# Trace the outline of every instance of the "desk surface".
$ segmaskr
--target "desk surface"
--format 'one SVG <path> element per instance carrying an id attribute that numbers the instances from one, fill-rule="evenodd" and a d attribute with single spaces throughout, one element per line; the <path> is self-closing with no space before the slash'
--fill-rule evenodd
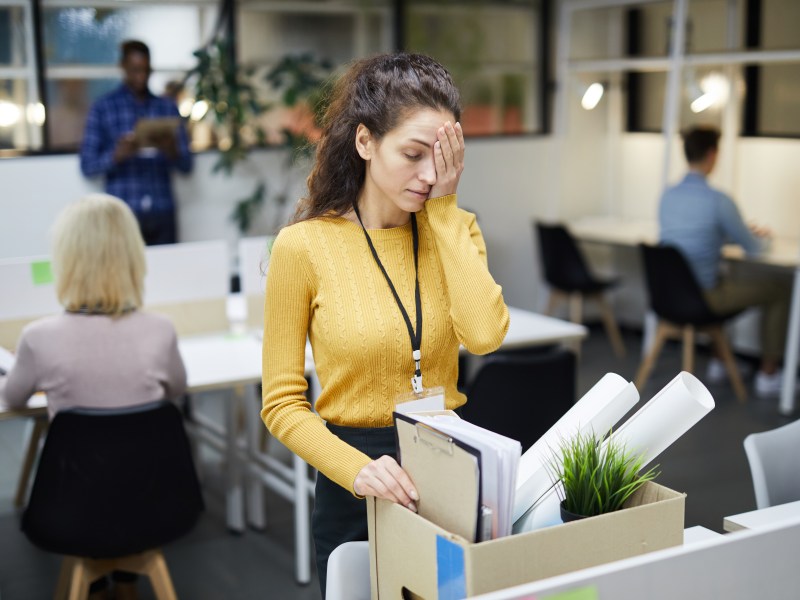
<path id="1" fill-rule="evenodd" d="M 588 332 L 584 326 L 548 316 L 517 308 L 509 307 L 510 324 L 509 329 L 500 349 L 512 349 L 538 345 L 544 345 L 570 341 L 585 338 Z"/>
<path id="2" fill-rule="evenodd" d="M 738 531 L 745 529 L 757 529 L 787 521 L 796 521 L 800 514 L 800 501 L 797 501 L 788 503 L 726 517 L 723 522 L 723 529 L 728 532 Z"/>
<path id="3" fill-rule="evenodd" d="M 567 224 L 574 236 L 584 241 L 627 246 L 634 246 L 640 243 L 655 244 L 659 238 L 657 221 L 644 219 L 627 219 L 605 216 L 582 217 Z M 741 247 L 732 245 L 723 247 L 723 257 L 733 260 L 744 260 L 785 267 L 796 267 L 800 262 L 800 239 L 777 237 L 772 240 L 770 250 L 759 257 L 746 257 Z"/>
<path id="4" fill-rule="evenodd" d="M 262 342 L 257 336 L 249 334 L 218 333 L 179 338 L 179 349 L 187 371 L 187 388 L 189 393 L 257 383 L 261 382 L 262 364 Z M 501 349 L 509 349 L 563 342 L 582 338 L 587 335 L 587 329 L 583 326 L 521 309 L 509 307 L 510 327 Z M 33 416 L 46 413 L 46 400 L 43 394 L 37 394 L 26 407 L 12 411 L 0 409 L 0 419 Z M 313 358 L 308 347 L 306 353 L 306 374 L 314 373 Z"/>

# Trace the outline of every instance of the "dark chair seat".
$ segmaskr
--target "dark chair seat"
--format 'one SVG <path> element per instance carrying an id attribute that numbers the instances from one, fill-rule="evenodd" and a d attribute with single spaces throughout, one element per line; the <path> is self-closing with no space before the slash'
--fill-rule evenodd
<path id="1" fill-rule="evenodd" d="M 75 408 L 57 413 L 50 425 L 38 466 L 29 502 L 22 519 L 22 530 L 35 545 L 47 551 L 68 556 L 73 574 L 62 574 L 60 585 L 66 585 L 76 574 L 87 573 L 86 566 L 79 566 L 80 559 L 121 559 L 102 562 L 100 569 L 121 567 L 125 557 L 134 556 L 138 568 L 168 576 L 162 557 L 151 552 L 189 532 L 196 523 L 204 506 L 197 477 L 179 409 L 170 402 L 161 401 L 128 408 L 107 410 Z M 89 582 L 82 582 L 71 587 L 79 589 Z M 162 582 L 153 587 L 166 589 Z"/>
<path id="2" fill-rule="evenodd" d="M 741 313 L 741 310 L 722 314 L 714 312 L 707 304 L 702 290 L 684 256 L 679 249 L 668 245 L 656 246 L 640 244 L 650 307 L 660 320 L 653 345 L 643 360 L 636 378 L 637 387 L 642 390 L 666 340 L 676 336 L 683 339 L 683 369 L 692 373 L 694 362 L 694 336 L 697 331 L 709 333 L 727 369 L 737 397 L 742 401 L 746 398 L 746 392 L 723 330 L 724 323 Z"/>
<path id="3" fill-rule="evenodd" d="M 574 353 L 563 349 L 554 349 L 550 351 L 526 355 L 489 357 L 486 363 L 478 372 L 467 394 L 467 402 L 461 409 L 463 418 L 472 423 L 519 441 L 524 452 L 569 410 L 575 402 L 576 359 Z"/>
<path id="4" fill-rule="evenodd" d="M 618 284 L 620 279 L 613 277 L 603 278 L 595 275 L 590 271 L 577 243 L 566 227 L 559 224 L 547 224 L 535 222 L 539 244 L 540 256 L 545 280 L 550 287 L 550 297 L 547 313 L 552 314 L 559 303 L 566 300 L 570 302 L 570 319 L 578 323 L 582 321 L 582 302 L 585 297 L 596 301 L 600 309 L 604 326 L 617 356 L 624 356 L 625 352 L 624 345 L 613 313 L 605 298 L 605 292 Z"/>

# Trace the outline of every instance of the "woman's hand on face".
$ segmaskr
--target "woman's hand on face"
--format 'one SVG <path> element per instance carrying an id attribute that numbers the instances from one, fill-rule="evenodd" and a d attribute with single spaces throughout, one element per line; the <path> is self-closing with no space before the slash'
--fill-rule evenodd
<path id="1" fill-rule="evenodd" d="M 354 492 L 360 496 L 373 496 L 391 501 L 402 505 L 415 512 L 417 510 L 415 502 L 419 499 L 417 492 L 411 480 L 407 474 L 393 458 L 385 455 L 366 465 L 358 474 L 354 482 Z"/>
<path id="2" fill-rule="evenodd" d="M 436 182 L 432 187 L 429 194 L 429 198 L 440 197 L 456 193 L 459 180 L 464 167 L 464 151 L 465 147 L 463 133 L 460 123 L 452 124 L 448 120 L 437 132 L 437 140 L 434 145 L 434 161 L 436 172 Z"/>

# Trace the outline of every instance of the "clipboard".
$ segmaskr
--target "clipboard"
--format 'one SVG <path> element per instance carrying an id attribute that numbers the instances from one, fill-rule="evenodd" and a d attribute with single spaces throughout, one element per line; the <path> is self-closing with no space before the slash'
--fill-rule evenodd
<path id="1" fill-rule="evenodd" d="M 481 456 L 477 449 L 417 421 L 412 416 L 395 412 L 394 416 L 399 462 L 412 479 L 420 497 L 417 506 L 419 515 L 441 527 L 471 542 L 479 541 L 482 517 L 481 492 Z"/>

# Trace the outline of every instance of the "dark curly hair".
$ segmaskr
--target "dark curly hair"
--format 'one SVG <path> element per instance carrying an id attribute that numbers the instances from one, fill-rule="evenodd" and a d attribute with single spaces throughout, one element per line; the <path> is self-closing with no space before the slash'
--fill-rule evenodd
<path id="1" fill-rule="evenodd" d="M 362 124 L 369 129 L 371 135 L 379 140 L 393 129 L 413 111 L 423 108 L 448 111 L 452 113 L 456 121 L 460 120 L 461 112 L 460 94 L 447 70 L 432 58 L 419 54 L 396 53 L 379 55 L 354 62 L 335 84 L 328 107 L 325 112 L 321 137 L 317 145 L 315 165 L 307 180 L 308 196 L 299 201 L 292 223 L 332 214 L 341 216 L 354 206 L 365 179 L 366 167 L 355 146 L 357 125 Z"/>

